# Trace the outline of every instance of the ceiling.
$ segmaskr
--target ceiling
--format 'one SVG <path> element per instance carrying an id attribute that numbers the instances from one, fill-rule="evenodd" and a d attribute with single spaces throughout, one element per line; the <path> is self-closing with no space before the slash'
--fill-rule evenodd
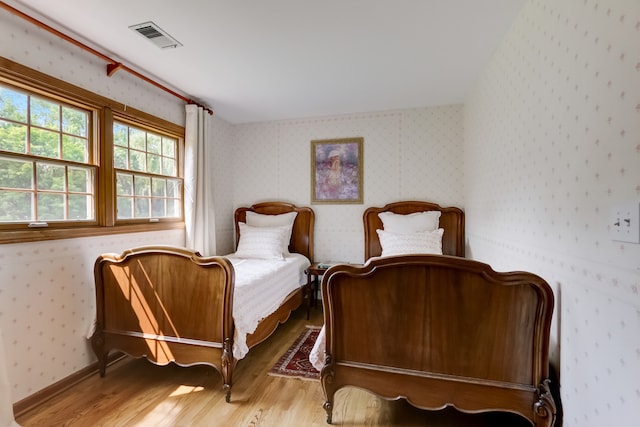
<path id="1" fill-rule="evenodd" d="M 380 111 L 461 103 L 523 6 L 524 0 L 188 0 L 14 0 L 7 3 L 88 44 L 126 65 L 215 110 L 218 116 L 232 123 L 240 123 Z M 183 45 L 174 49 L 161 49 L 128 27 L 151 20 Z"/>

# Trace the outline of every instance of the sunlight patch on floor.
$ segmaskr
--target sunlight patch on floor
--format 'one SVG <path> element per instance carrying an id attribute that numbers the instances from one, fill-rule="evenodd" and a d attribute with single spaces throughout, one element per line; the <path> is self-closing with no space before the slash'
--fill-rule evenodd
<path id="1" fill-rule="evenodd" d="M 173 391 L 170 395 L 170 397 L 174 397 L 188 394 L 201 391 L 205 388 L 201 386 L 188 386 L 182 385 L 178 387 L 177 387 L 175 391 Z"/>

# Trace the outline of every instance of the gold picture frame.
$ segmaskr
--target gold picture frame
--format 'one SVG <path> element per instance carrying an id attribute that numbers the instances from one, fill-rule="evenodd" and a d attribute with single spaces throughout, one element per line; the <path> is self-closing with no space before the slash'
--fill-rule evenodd
<path id="1" fill-rule="evenodd" d="M 360 137 L 320 140 L 311 140 L 311 204 L 363 204 L 363 144 L 364 138 Z"/>

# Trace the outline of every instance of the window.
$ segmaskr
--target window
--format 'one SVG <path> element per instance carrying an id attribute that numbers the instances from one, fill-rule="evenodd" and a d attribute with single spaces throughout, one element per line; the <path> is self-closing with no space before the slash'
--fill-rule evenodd
<path id="1" fill-rule="evenodd" d="M 5 59 L 0 64 L 0 243 L 9 243 L 130 232 L 183 228 L 183 177 L 184 127 L 150 115 Z"/>
<path id="2" fill-rule="evenodd" d="M 182 214 L 182 180 L 178 178 L 178 139 L 152 132 L 120 122 L 113 122 L 113 160 L 116 178 L 117 220 L 136 219 L 181 218 Z"/>
<path id="3" fill-rule="evenodd" d="M 92 163 L 92 143 L 89 133 L 92 111 L 31 94 L 5 85 L 0 85 L 0 221 L 4 223 L 28 223 L 32 226 L 46 225 L 50 222 L 71 221 L 95 221 L 95 167 Z"/>

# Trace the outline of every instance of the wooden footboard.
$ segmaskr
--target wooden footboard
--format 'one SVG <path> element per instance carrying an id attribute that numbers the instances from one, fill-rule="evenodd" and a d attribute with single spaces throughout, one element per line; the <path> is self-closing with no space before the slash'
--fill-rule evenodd
<path id="1" fill-rule="evenodd" d="M 321 373 L 328 422 L 332 422 L 332 410 L 335 391 L 346 386 L 361 387 L 388 399 L 404 398 L 416 407 L 435 410 L 451 405 L 464 412 L 505 411 L 520 414 L 535 425 L 548 427 L 554 425 L 556 408 L 549 390 L 548 369 L 549 336 L 554 300 L 551 287 L 538 276 L 525 272 L 496 273 L 486 264 L 452 256 L 410 255 L 376 259 L 362 267 L 343 265 L 334 266 L 325 273 L 322 282 L 326 335 L 326 361 Z"/>
<path id="2" fill-rule="evenodd" d="M 234 272 L 232 265 L 227 259 L 219 257 L 201 257 L 193 252 L 175 247 L 154 246 L 129 250 L 120 255 L 102 255 L 97 259 L 94 269 L 96 284 L 96 328 L 90 342 L 98 358 L 100 375 L 104 376 L 109 351 L 117 349 L 135 357 L 145 357 L 151 362 L 162 365 L 172 362 L 184 366 L 196 364 L 207 364 L 219 371 L 223 378 L 223 387 L 229 397 L 234 362 L 232 354 L 233 326 L 232 311 Z"/>

